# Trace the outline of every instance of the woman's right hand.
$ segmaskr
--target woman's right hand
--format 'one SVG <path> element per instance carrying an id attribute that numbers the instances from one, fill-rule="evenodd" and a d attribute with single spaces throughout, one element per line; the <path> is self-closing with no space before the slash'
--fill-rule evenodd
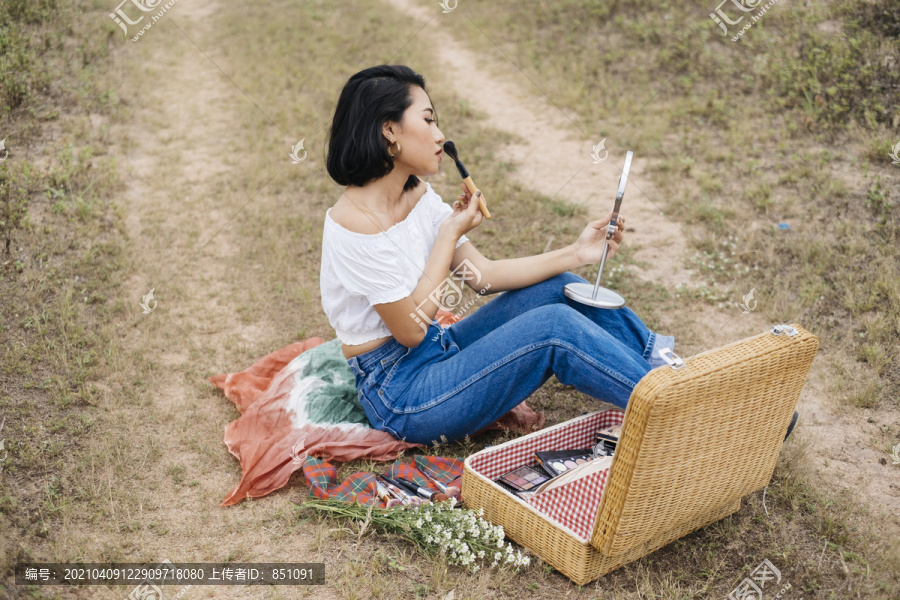
<path id="1" fill-rule="evenodd" d="M 483 216 L 480 210 L 480 198 L 482 194 L 481 190 L 476 189 L 476 193 L 473 195 L 463 182 L 462 186 L 464 193 L 458 196 L 458 200 L 453 203 L 453 213 L 443 221 L 440 228 L 448 228 L 454 235 L 456 239 L 472 230 L 482 222 Z"/>

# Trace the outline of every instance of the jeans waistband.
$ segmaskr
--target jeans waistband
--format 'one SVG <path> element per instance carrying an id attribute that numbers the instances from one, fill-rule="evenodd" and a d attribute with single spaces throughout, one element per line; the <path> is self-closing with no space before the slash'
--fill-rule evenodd
<path id="1" fill-rule="evenodd" d="M 348 363 L 353 371 L 361 374 L 367 372 L 379 361 L 397 351 L 402 345 L 394 338 L 392 338 L 380 346 L 369 351 L 348 359 Z"/>

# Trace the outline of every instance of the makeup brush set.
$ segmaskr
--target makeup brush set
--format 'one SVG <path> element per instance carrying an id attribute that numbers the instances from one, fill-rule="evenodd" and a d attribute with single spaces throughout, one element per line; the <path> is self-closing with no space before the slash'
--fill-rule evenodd
<path id="1" fill-rule="evenodd" d="M 421 486 L 410 480 L 400 477 L 389 477 L 385 475 L 377 475 L 376 488 L 377 494 L 386 504 L 387 508 L 400 505 L 419 505 L 424 503 L 445 501 L 454 498 L 458 501 L 461 499 L 459 488 L 443 484 L 422 471 L 422 475 L 440 491 L 433 491 L 427 487 Z M 458 502 L 454 507 L 462 506 Z"/>

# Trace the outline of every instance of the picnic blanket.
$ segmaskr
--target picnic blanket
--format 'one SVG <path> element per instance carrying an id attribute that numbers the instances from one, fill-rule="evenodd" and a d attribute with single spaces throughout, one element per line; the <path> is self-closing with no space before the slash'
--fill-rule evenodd
<path id="1" fill-rule="evenodd" d="M 371 427 L 360 404 L 355 386 L 355 377 L 341 351 L 340 340 L 327 341 L 314 337 L 301 342 L 295 342 L 260 359 L 245 371 L 221 374 L 209 378 L 239 410 L 240 417 L 226 426 L 224 440 L 229 451 L 240 461 L 241 481 L 224 499 L 220 506 L 234 505 L 247 497 L 261 497 L 286 485 L 292 473 L 302 467 L 308 455 L 341 462 L 363 458 L 381 461 L 393 460 L 402 451 L 419 445 L 404 442 Z M 522 434 L 542 428 L 545 415 L 533 411 L 523 402 L 487 429 L 506 428 Z M 443 326 L 453 322 L 452 312 L 438 315 L 438 320 Z"/>

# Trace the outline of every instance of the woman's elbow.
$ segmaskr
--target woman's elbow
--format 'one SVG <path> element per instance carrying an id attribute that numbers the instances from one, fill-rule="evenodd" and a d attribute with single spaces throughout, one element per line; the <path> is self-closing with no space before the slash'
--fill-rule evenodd
<path id="1" fill-rule="evenodd" d="M 416 347 L 421 344 L 425 337 L 426 332 L 419 328 L 413 330 L 401 332 L 394 335 L 395 339 L 404 346 L 411 349 Z"/>
<path id="2" fill-rule="evenodd" d="M 382 306 L 376 304 L 376 309 L 392 335 L 399 343 L 408 348 L 415 348 L 423 341 L 426 335 L 426 321 L 420 318 L 413 310 L 402 301 Z"/>
<path id="3" fill-rule="evenodd" d="M 424 327 L 424 322 L 422 326 L 411 319 L 409 323 L 404 322 L 398 323 L 389 323 L 388 326 L 393 336 L 399 343 L 408 348 L 416 348 L 425 338 L 427 331 Z"/>

